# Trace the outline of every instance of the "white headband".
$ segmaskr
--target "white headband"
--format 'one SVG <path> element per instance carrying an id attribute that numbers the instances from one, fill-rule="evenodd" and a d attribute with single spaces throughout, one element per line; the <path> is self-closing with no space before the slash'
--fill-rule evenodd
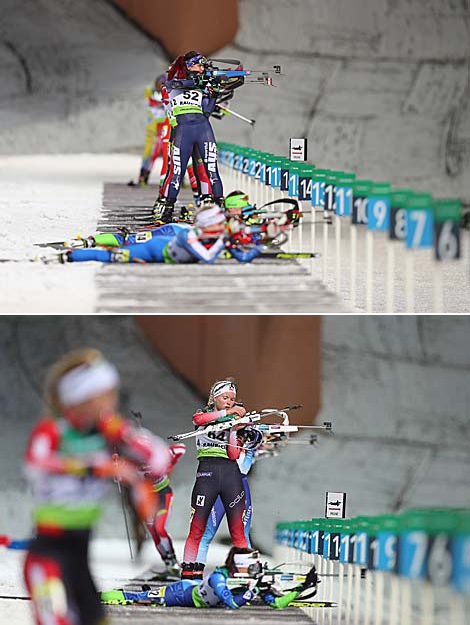
<path id="1" fill-rule="evenodd" d="M 84 364 L 71 370 L 62 377 L 59 382 L 57 387 L 60 403 L 64 406 L 69 406 L 77 404 L 92 398 L 117 386 L 119 382 L 119 375 L 116 368 L 104 359 L 100 359 L 90 364 Z"/>
<path id="2" fill-rule="evenodd" d="M 218 205 L 212 208 L 206 209 L 197 214 L 195 219 L 196 225 L 204 228 L 205 227 L 224 222 L 225 220 L 225 215 Z"/>
<path id="3" fill-rule="evenodd" d="M 226 392 L 231 391 L 235 393 L 236 395 L 236 386 L 233 382 L 225 380 L 219 382 L 214 386 L 212 395 L 215 398 L 220 395 Z"/>

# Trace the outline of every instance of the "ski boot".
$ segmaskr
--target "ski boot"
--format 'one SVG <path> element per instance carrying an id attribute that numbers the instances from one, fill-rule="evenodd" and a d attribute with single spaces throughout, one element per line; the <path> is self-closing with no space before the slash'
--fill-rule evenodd
<path id="1" fill-rule="evenodd" d="M 203 572 L 205 567 L 205 563 L 184 563 L 184 561 L 181 565 L 181 580 L 203 580 Z"/>
<path id="2" fill-rule="evenodd" d="M 202 580 L 203 578 L 203 574 L 205 566 L 205 564 L 203 563 L 196 562 L 193 571 L 194 571 L 193 575 L 193 579 L 198 580 Z"/>
<path id="3" fill-rule="evenodd" d="M 153 209 L 153 216 L 157 225 L 163 225 L 172 222 L 173 218 L 174 206 L 174 201 L 170 201 L 163 199 L 156 199 Z"/>
<path id="4" fill-rule="evenodd" d="M 182 580 L 193 579 L 192 577 L 194 570 L 194 563 L 190 563 L 182 562 L 181 565 L 181 578 Z"/>
<path id="5" fill-rule="evenodd" d="M 102 604 L 113 605 L 125 605 L 132 602 L 126 600 L 125 596 L 123 591 L 119 590 L 113 590 L 109 591 L 104 591 L 100 593 L 100 600 Z"/>
<path id="6" fill-rule="evenodd" d="M 40 261 L 45 264 L 64 264 L 71 261 L 69 254 L 71 250 L 68 250 L 50 255 L 42 255 L 36 259 Z"/>
<path id="7" fill-rule="evenodd" d="M 214 204 L 214 200 L 212 196 L 210 195 L 203 195 L 202 194 L 201 199 L 200 207 L 204 208 Z"/>
<path id="8" fill-rule="evenodd" d="M 91 236 L 84 238 L 80 235 L 77 235 L 77 237 L 64 242 L 64 247 L 74 249 L 78 249 L 95 247 L 96 245 L 94 238 Z"/>
<path id="9" fill-rule="evenodd" d="M 144 168 L 141 168 L 138 181 L 138 185 L 142 187 L 144 187 L 148 186 L 148 181 L 150 173 L 151 172 L 147 169 L 143 167 Z"/>
<path id="10" fill-rule="evenodd" d="M 179 580 L 181 576 L 181 569 L 177 561 L 175 553 L 171 553 L 163 558 L 164 564 L 165 562 L 166 572 L 168 578 L 174 578 L 175 580 Z"/>
<path id="11" fill-rule="evenodd" d="M 182 206 L 180 210 L 180 214 L 179 219 L 178 221 L 186 223 L 192 223 L 193 221 L 193 212 L 188 208 L 190 207 Z"/>
<path id="12" fill-rule="evenodd" d="M 201 206 L 202 198 L 199 194 L 195 193 L 193 195 L 194 206 L 199 207 Z"/>

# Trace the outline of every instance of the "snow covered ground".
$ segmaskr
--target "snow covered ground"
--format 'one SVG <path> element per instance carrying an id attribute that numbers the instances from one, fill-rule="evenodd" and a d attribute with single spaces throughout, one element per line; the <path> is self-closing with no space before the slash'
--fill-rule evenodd
<path id="1" fill-rule="evenodd" d="M 63 241 L 81 234 L 86 236 L 95 232 L 102 213 L 104 183 L 120 182 L 124 193 L 117 201 L 121 209 L 121 219 L 127 219 L 135 207 L 137 190 L 129 190 L 125 183 L 136 176 L 140 166 L 140 157 L 129 154 L 71 154 L 7 157 L 0 157 L 0 210 L 4 220 L 0 232 L 0 280 L 3 286 L 0 302 L 0 313 L 35 314 L 89 313 L 100 312 L 239 312 L 347 312 L 333 294 L 325 289 L 320 280 L 312 281 L 308 272 L 295 262 L 269 261 L 244 265 L 230 263 L 215 267 L 209 265 L 109 266 L 101 271 L 102 263 L 79 263 L 65 266 L 31 261 L 42 256 L 57 260 L 57 250 L 33 245 L 53 241 Z M 156 193 L 149 186 L 144 204 L 149 214 Z M 205 294 L 215 289 L 219 296 L 215 303 L 208 303 Z M 111 221 L 113 228 L 127 222 Z M 156 162 L 153 175 L 160 171 L 160 164 Z M 237 278 L 236 287 L 232 283 L 233 273 Z M 237 301 L 233 302 L 234 287 L 237 293 Z"/>
<path id="2" fill-rule="evenodd" d="M 94 276 L 99 264 L 79 264 L 68 267 L 67 276 L 60 265 L 32 264 L 24 260 L 53 252 L 53 249 L 34 247 L 35 243 L 59 240 L 74 236 L 78 233 L 88 234 L 95 231 L 102 203 L 103 181 L 127 181 L 139 170 L 139 156 L 114 154 L 108 155 L 77 154 L 64 156 L 56 155 L 0 157 L 0 210 L 2 217 L 2 225 L 0 229 L 0 259 L 18 259 L 22 262 L 0 263 L 0 280 L 2 287 L 0 313 L 93 313 L 96 298 Z"/>

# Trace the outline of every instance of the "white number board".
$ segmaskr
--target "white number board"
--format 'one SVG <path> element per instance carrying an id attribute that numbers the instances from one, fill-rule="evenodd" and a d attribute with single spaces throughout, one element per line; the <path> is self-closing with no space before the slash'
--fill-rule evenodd
<path id="1" fill-rule="evenodd" d="M 304 162 L 307 160 L 307 138 L 290 138 L 289 157 L 291 161 L 295 161 Z"/>
<path id="2" fill-rule="evenodd" d="M 334 519 L 338 518 L 345 518 L 346 512 L 346 492 L 335 492 L 327 491 L 326 494 L 326 500 L 325 517 Z"/>

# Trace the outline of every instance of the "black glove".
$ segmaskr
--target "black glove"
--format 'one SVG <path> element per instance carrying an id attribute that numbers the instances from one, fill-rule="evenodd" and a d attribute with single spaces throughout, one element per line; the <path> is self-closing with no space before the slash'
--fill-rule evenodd
<path id="1" fill-rule="evenodd" d="M 260 577 L 257 582 L 256 587 L 260 593 L 265 592 L 266 592 L 270 590 L 271 589 L 271 585 L 269 581 L 263 579 L 263 577 Z"/>
<path id="2" fill-rule="evenodd" d="M 299 588 L 303 590 L 313 587 L 317 586 L 318 582 L 318 577 L 315 566 L 312 566 L 312 567 L 309 572 L 308 572 L 304 581 L 300 586 Z"/>

